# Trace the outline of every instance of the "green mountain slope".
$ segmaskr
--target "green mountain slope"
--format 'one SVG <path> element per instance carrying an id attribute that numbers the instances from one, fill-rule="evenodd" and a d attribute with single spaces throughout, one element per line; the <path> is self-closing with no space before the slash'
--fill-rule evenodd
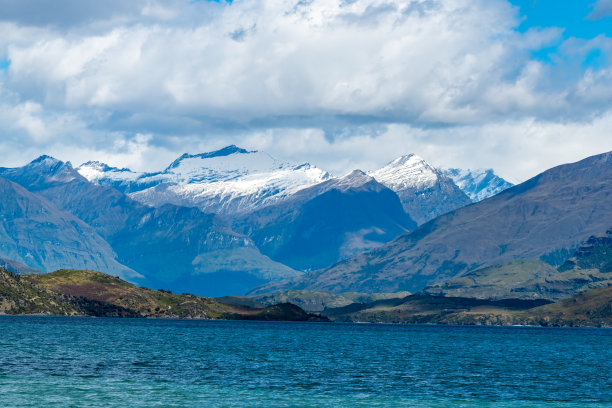
<path id="1" fill-rule="evenodd" d="M 187 294 L 178 295 L 165 291 L 157 291 L 133 285 L 116 277 L 93 271 L 75 270 L 60 270 L 49 274 L 19 276 L 0 268 L 0 314 L 25 314 L 107 316 L 220 319 L 317 321 L 328 320 L 319 316 L 309 314 L 293 304 L 282 304 L 261 308 L 253 308 L 242 306 L 226 305 L 214 299 Z"/>
<path id="2" fill-rule="evenodd" d="M 275 292 L 292 289 L 325 290 L 337 293 L 351 291 L 375 293 L 405 290 L 415 292 L 429 286 L 462 276 L 471 271 L 517 259 L 550 259 L 575 249 L 592 235 L 604 231 L 612 225 L 612 182 L 612 152 L 590 157 L 579 162 L 556 167 L 488 199 L 441 216 L 383 246 L 338 263 L 330 268 L 313 272 L 290 281 L 270 284 L 256 289 L 253 293 Z"/>
<path id="3" fill-rule="evenodd" d="M 601 287 L 612 286 L 612 229 L 605 233 L 592 236 L 582 245 L 578 248 L 573 257 L 568 260 L 557 269 L 541 261 L 531 261 L 517 260 L 473 271 L 462 276 L 424 289 L 424 293 L 442 296 L 458 296 L 488 299 L 520 298 L 531 299 L 543 298 L 555 300 L 559 300 L 573 296 L 585 290 Z"/>
<path id="4" fill-rule="evenodd" d="M 531 300 L 509 299 L 492 301 L 484 299 L 453 297 L 443 297 L 428 295 L 413 295 L 402 299 L 386 300 L 363 304 L 354 304 L 341 308 L 325 310 L 324 314 L 335 321 L 449 324 L 486 325 L 521 325 L 556 326 L 612 327 L 612 286 L 585 291 L 569 299 L 553 303 L 543 300 Z"/>
<path id="5" fill-rule="evenodd" d="M 280 293 L 270 294 L 255 295 L 240 297 L 230 296 L 218 298 L 219 301 L 229 304 L 243 305 L 253 307 L 263 307 L 281 303 L 290 303 L 298 306 L 308 312 L 320 312 L 329 308 L 336 308 L 350 305 L 354 303 L 367 303 L 383 299 L 388 299 L 403 298 L 411 294 L 409 292 L 366 294 L 368 293 L 349 292 L 338 294 L 322 291 L 311 291 L 293 290 Z"/>
<path id="6" fill-rule="evenodd" d="M 60 315 L 65 316 L 76 315 L 118 317 L 137 317 L 137 313 L 126 309 L 122 307 L 91 299 L 59 293 L 34 285 L 28 278 L 0 269 L 0 314 L 27 314 Z"/>

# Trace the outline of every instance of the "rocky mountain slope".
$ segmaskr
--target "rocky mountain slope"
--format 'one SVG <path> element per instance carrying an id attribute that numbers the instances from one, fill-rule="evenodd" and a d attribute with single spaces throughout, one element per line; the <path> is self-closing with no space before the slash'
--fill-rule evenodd
<path id="1" fill-rule="evenodd" d="M 397 193 L 406 212 L 420 225 L 438 216 L 472 203 L 470 199 L 453 181 L 439 170 L 433 167 L 417 155 L 413 154 L 397 158 L 380 169 L 369 173 L 375 179 Z"/>
<path id="2" fill-rule="evenodd" d="M 541 298 L 559 300 L 573 296 L 585 290 L 603 287 L 612 286 L 612 229 L 605 233 L 593 236 L 577 249 L 573 257 L 557 268 L 538 260 L 527 261 L 518 260 L 473 271 L 454 279 L 424 289 L 425 293 L 444 296 L 457 296 L 490 299 L 518 298 L 529 299 Z"/>
<path id="3" fill-rule="evenodd" d="M 391 292 L 401 290 L 415 292 L 427 286 L 453 279 L 473 270 L 517 259 L 545 259 L 551 262 L 554 258 L 564 261 L 572 251 L 591 236 L 607 229 L 612 223 L 612 151 L 573 163 L 556 167 L 488 199 L 441 216 L 381 247 L 358 255 L 331 267 L 292 281 L 258 288 L 259 293 L 293 289 L 326 290 L 338 293 L 348 291 L 375 292 Z"/>
<path id="4" fill-rule="evenodd" d="M 96 230 L 75 216 L 62 210 L 52 203 L 5 178 L 0 177 L 0 257 L 17 262 L 32 268 L 47 271 L 65 267 L 97 268 L 113 274 L 129 278 L 136 278 L 140 275 L 116 260 L 116 255 L 112 247 L 98 234 Z M 32 178 L 33 184 L 38 182 Z"/>
<path id="5" fill-rule="evenodd" d="M 18 275 L 25 274 L 41 274 L 46 272 L 39 269 L 33 268 L 19 262 L 10 259 L 4 258 L 0 258 L 0 268 Z"/>
<path id="6" fill-rule="evenodd" d="M 234 233 L 225 221 L 211 214 L 206 214 L 195 208 L 175 206 L 170 204 L 155 208 L 137 202 L 115 189 L 90 183 L 67 163 L 47 157 L 19 168 L 0 170 L 0 174 L 8 177 L 91 226 L 110 244 L 120 262 L 141 273 L 142 279 L 131 280 L 150 287 L 192 292 L 209 295 L 242 294 L 250 288 L 270 280 L 297 276 L 299 273 L 262 255 L 250 239 L 243 235 Z M 111 271 L 103 266 L 97 269 L 107 272 Z"/>
<path id="7" fill-rule="evenodd" d="M 301 190 L 288 199 L 278 204 L 265 207 L 237 220 L 233 225 L 236 230 L 250 236 L 264 254 L 277 261 L 299 270 L 311 270 L 329 266 L 340 260 L 345 259 L 359 252 L 376 247 L 416 227 L 416 223 L 404 212 L 396 194 L 369 176 L 360 171 L 355 171 L 345 177 L 330 179 L 320 184 Z"/>
<path id="8" fill-rule="evenodd" d="M 443 169 L 443 173 L 448 177 L 451 178 L 460 189 L 469 196 L 473 202 L 478 202 L 497 194 L 513 186 L 513 184 L 496 175 L 493 169 L 464 170 L 455 168 Z"/>
<path id="9" fill-rule="evenodd" d="M 96 300 L 73 296 L 49 290 L 35 285 L 26 277 L 17 275 L 0 268 L 0 314 L 29 314 L 60 315 L 64 316 L 75 315 L 117 317 L 137 317 L 136 313 L 121 307 Z"/>

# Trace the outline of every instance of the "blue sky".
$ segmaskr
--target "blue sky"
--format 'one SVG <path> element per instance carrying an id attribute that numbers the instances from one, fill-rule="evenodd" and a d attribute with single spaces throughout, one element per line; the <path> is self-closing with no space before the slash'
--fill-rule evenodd
<path id="1" fill-rule="evenodd" d="M 523 19 L 518 29 L 523 32 L 531 28 L 538 27 L 559 27 L 564 29 L 563 37 L 566 39 L 572 37 L 591 39 L 599 35 L 603 34 L 609 37 L 612 35 L 612 11 L 607 16 L 603 14 L 596 16 L 592 16 L 596 2 L 587 0 L 511 0 L 512 4 L 519 8 L 520 15 Z"/>
<path id="2" fill-rule="evenodd" d="M 243 0 L 234 1 L 148 0 L 55 0 L 0 0 L 0 155 L 4 166 L 21 164 L 45 153 L 76 164 L 92 159 L 138 170 L 157 170 L 184 152 L 196 153 L 234 144 L 267 151 L 278 158 L 299 162 L 308 161 L 335 174 L 377 168 L 401 154 L 416 153 L 438 166 L 492 167 L 515 183 L 549 167 L 612 149 L 612 0 L 587 1 L 517 0 Z"/>
<path id="3" fill-rule="evenodd" d="M 554 64 L 557 59 L 562 58 L 559 48 L 564 42 L 572 38 L 587 40 L 591 40 L 599 36 L 612 37 L 612 6 L 608 9 L 608 13 L 602 12 L 594 15 L 596 3 L 592 1 L 572 0 L 511 0 L 512 4 L 519 8 L 521 23 L 516 29 L 521 32 L 525 32 L 531 29 L 539 29 L 551 27 L 559 27 L 562 31 L 561 36 L 549 47 L 534 51 L 532 55 L 540 61 Z M 607 56 L 600 48 L 596 47 L 582 57 L 581 66 L 585 69 L 590 67 L 597 69 L 605 66 Z"/>

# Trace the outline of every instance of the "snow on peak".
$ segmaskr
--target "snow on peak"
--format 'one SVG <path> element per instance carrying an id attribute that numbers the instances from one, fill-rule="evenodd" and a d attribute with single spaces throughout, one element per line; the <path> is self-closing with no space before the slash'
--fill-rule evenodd
<path id="1" fill-rule="evenodd" d="M 347 191 L 353 189 L 365 189 L 372 188 L 372 183 L 374 183 L 377 188 L 384 188 L 371 176 L 358 169 L 342 177 L 331 179 L 329 180 L 327 185 L 323 186 L 325 190 L 336 189 L 342 191 Z"/>
<path id="2" fill-rule="evenodd" d="M 47 155 L 42 155 L 25 166 L 23 170 L 29 173 L 40 175 L 48 182 L 68 182 L 80 177 L 76 171 L 73 168 L 71 162 L 64 162 Z"/>
<path id="3" fill-rule="evenodd" d="M 130 194 L 133 198 L 150 205 L 159 205 L 170 203 L 182 205 L 197 206 L 207 211 L 230 213 L 248 211 L 258 207 L 289 196 L 300 190 L 328 180 L 330 174 L 307 163 L 297 164 L 277 160 L 265 152 L 251 151 L 232 145 L 213 152 L 192 155 L 184 154 L 176 160 L 163 172 L 139 177 L 138 184 L 153 186 Z"/>
<path id="4" fill-rule="evenodd" d="M 36 163 L 40 163 L 47 162 L 47 163 L 51 162 L 56 163 L 60 163 L 61 161 L 51 156 L 46 155 L 42 155 L 37 158 L 33 160 L 32 160 L 31 164 Z"/>
<path id="5" fill-rule="evenodd" d="M 506 189 L 513 186 L 513 184 L 496 175 L 493 169 L 478 169 L 474 170 L 468 169 L 449 168 L 443 170 L 444 174 L 452 179 L 457 185 L 462 190 L 468 195 L 473 202 L 477 202 L 497 194 Z"/>
<path id="6" fill-rule="evenodd" d="M 417 155 L 413 154 L 409 154 L 395 159 L 383 167 L 369 174 L 383 184 L 392 189 L 418 188 L 432 186 L 439 180 L 440 172 L 429 164 L 423 159 Z"/>
<path id="7" fill-rule="evenodd" d="M 248 151 L 232 145 L 214 152 L 191 155 L 184 154 L 172 163 L 163 173 L 167 182 L 182 183 L 192 183 L 226 181 L 258 173 L 266 173 L 296 167 L 288 163 L 279 161 L 266 153 L 257 151 Z"/>
<path id="8" fill-rule="evenodd" d="M 203 159 L 229 156 L 235 154 L 240 154 L 257 153 L 257 151 L 249 151 L 245 149 L 240 148 L 235 145 L 230 145 L 216 151 L 192 155 L 185 153 L 172 163 L 170 165 L 165 171 L 170 171 L 170 170 L 180 166 L 182 161 L 189 159 L 197 159 L 195 158 Z"/>
<path id="9" fill-rule="evenodd" d="M 346 175 L 342 177 L 337 179 L 338 185 L 356 186 L 360 186 L 369 182 L 375 181 L 374 178 L 368 175 L 362 171 L 357 169 Z"/>
<path id="10" fill-rule="evenodd" d="M 142 175 L 142 173 L 138 173 L 126 168 L 122 168 L 112 167 L 104 163 L 97 161 L 89 161 L 79 166 L 76 170 L 84 177 L 91 182 L 97 182 L 102 179 L 106 179 L 116 181 L 130 181 L 135 180 Z"/>
<path id="11" fill-rule="evenodd" d="M 34 167 L 39 168 L 57 169 L 67 164 L 69 165 L 71 163 L 65 163 L 53 157 L 46 155 L 42 155 L 28 164 L 27 167 L 34 168 Z"/>

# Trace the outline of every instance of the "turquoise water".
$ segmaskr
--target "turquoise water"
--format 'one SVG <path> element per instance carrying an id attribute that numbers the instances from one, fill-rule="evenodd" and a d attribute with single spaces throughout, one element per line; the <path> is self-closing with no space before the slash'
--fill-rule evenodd
<path id="1" fill-rule="evenodd" d="M 498 407 L 535 407 L 612 406 L 612 330 L 602 329 L 524 328 L 298 323 L 33 317 L 0 317 L 0 407 L 203 407 L 207 406 L 248 407 L 376 406 L 437 407 L 483 406 Z"/>

